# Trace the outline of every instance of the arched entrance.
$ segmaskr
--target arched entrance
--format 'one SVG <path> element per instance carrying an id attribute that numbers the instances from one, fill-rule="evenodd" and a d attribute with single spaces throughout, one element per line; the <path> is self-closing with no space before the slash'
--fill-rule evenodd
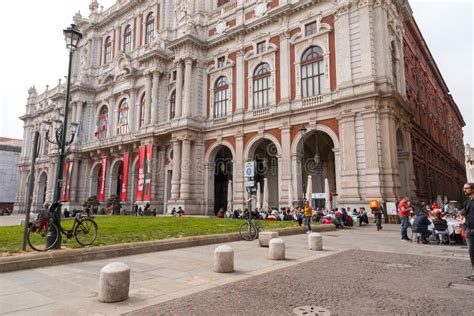
<path id="1" fill-rule="evenodd" d="M 119 159 L 114 165 L 112 169 L 111 178 L 111 187 L 110 192 L 111 196 L 112 194 L 116 195 L 120 197 L 121 195 L 122 182 L 123 174 L 123 162 Z"/>
<path id="2" fill-rule="evenodd" d="M 102 164 L 98 163 L 93 168 L 91 176 L 91 185 L 90 196 L 98 196 L 99 192 L 100 184 L 100 177 L 101 165 Z"/>
<path id="3" fill-rule="evenodd" d="M 409 153 L 406 145 L 405 138 L 401 130 L 397 129 L 396 135 L 397 151 L 398 161 L 399 179 L 400 187 L 399 192 L 399 196 L 402 197 L 407 196 L 409 191 L 408 189 L 407 164 L 408 166 Z"/>
<path id="4" fill-rule="evenodd" d="M 302 192 L 306 192 L 308 183 L 308 176 L 311 176 L 312 182 L 312 193 L 325 193 L 325 179 L 328 178 L 329 187 L 329 191 L 333 193 L 337 191 L 336 182 L 336 170 L 334 150 L 334 143 L 329 135 L 321 131 L 312 130 L 308 132 L 304 138 L 304 165 L 302 165 L 300 174 L 302 178 L 298 179 L 302 184 Z M 325 208 L 325 203 L 324 199 L 318 199 L 314 202 L 317 207 Z M 302 140 L 300 140 L 298 151 L 300 158 L 303 152 L 303 149 L 301 145 Z M 307 197 L 308 201 L 311 197 Z"/>
<path id="5" fill-rule="evenodd" d="M 259 185 L 260 191 L 260 195 L 262 199 L 262 207 L 265 202 L 263 201 L 264 197 L 265 183 L 264 179 L 266 179 L 268 190 L 268 208 L 279 208 L 279 171 L 278 150 L 275 144 L 271 139 L 263 138 L 253 144 L 249 152 L 249 160 L 256 162 L 255 176 L 255 180 Z"/>
<path id="6" fill-rule="evenodd" d="M 48 173 L 45 172 L 41 173 L 38 184 L 37 199 L 37 206 L 38 208 L 42 206 L 45 201 L 46 197 L 47 181 L 47 174 Z"/>
<path id="7" fill-rule="evenodd" d="M 213 194 L 214 192 L 214 213 L 216 214 L 221 209 L 227 210 L 228 195 L 229 193 L 228 191 L 229 181 L 232 180 L 233 173 L 232 158 L 232 154 L 229 148 L 222 145 L 217 148 L 217 152 L 213 161 L 213 166 L 212 170 L 214 171 L 213 181 L 214 187 Z"/>

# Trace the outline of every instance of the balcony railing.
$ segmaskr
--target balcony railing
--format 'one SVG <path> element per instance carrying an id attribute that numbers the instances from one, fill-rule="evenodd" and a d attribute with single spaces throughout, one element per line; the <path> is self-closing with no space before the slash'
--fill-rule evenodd
<path id="1" fill-rule="evenodd" d="M 269 107 L 265 107 L 267 108 L 255 109 L 253 111 L 253 117 L 258 117 L 268 115 L 270 113 L 270 109 Z"/>
<path id="2" fill-rule="evenodd" d="M 308 97 L 303 99 L 302 102 L 302 106 L 303 108 L 308 107 L 316 106 L 321 104 L 324 103 L 325 99 L 323 95 L 316 95 L 318 96 Z"/>
<path id="3" fill-rule="evenodd" d="M 236 0 L 229 2 L 215 9 L 210 13 L 209 17 L 212 18 L 216 17 L 221 14 L 225 14 L 234 10 L 237 8 L 237 0 Z"/>

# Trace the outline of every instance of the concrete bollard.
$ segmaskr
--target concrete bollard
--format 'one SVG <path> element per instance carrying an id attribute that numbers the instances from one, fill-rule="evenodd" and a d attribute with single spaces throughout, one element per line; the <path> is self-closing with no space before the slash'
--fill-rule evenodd
<path id="1" fill-rule="evenodd" d="M 271 239 L 278 238 L 279 236 L 278 232 L 274 232 L 268 231 L 270 232 L 259 232 L 259 245 L 262 247 L 268 247 Z"/>
<path id="2" fill-rule="evenodd" d="M 227 273 L 234 272 L 234 251 L 232 247 L 226 245 L 222 245 L 218 247 L 217 247 L 214 252 L 214 271 L 220 273 Z"/>
<path id="3" fill-rule="evenodd" d="M 275 238 L 270 240 L 269 245 L 269 258 L 273 260 L 284 260 L 285 258 L 285 241 L 279 238 Z"/>
<path id="4" fill-rule="evenodd" d="M 323 250 L 323 244 L 322 235 L 319 233 L 310 233 L 308 236 L 308 246 L 310 250 Z"/>
<path id="5" fill-rule="evenodd" d="M 124 263 L 120 262 L 115 262 L 107 265 L 101 269 L 100 274 L 99 297 L 100 302 L 110 303 L 119 302 L 128 299 L 129 295 L 130 277 L 130 270 L 129 266 Z"/>

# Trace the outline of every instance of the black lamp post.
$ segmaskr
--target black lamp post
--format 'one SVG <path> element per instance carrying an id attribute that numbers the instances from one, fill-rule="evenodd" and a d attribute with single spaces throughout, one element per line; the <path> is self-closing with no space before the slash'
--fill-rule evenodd
<path id="1" fill-rule="evenodd" d="M 303 199 L 305 202 L 306 198 L 305 177 L 304 173 L 305 169 L 305 154 L 304 150 L 305 144 L 305 135 L 307 131 L 307 130 L 304 124 L 300 127 L 300 129 L 299 130 L 301 134 L 302 138 L 302 171 L 303 195 Z"/>
<path id="2" fill-rule="evenodd" d="M 47 128 L 46 133 L 46 137 L 49 142 L 58 145 L 59 155 L 56 170 L 56 178 L 53 196 L 53 202 L 50 208 L 55 224 L 60 228 L 61 208 L 60 202 L 63 177 L 63 167 L 66 155 L 65 152 L 66 146 L 70 145 L 73 142 L 76 131 L 76 124 L 70 124 L 71 128 L 71 137 L 67 142 L 66 138 L 68 123 L 69 103 L 70 93 L 71 71 L 73 53 L 76 51 L 79 41 L 82 37 L 82 35 L 73 23 L 72 25 L 63 31 L 66 42 L 66 46 L 69 52 L 69 61 L 64 114 L 64 118 L 62 122 L 59 120 L 55 120 L 55 139 L 51 140 L 49 137 L 49 131 L 51 127 L 51 122 L 49 122 L 44 126 Z M 54 248 L 61 248 L 61 234 L 54 229 L 53 229 L 48 232 L 47 241 L 47 246 L 49 246 L 58 238 L 58 241 Z M 60 234 L 57 238 L 55 234 Z"/>

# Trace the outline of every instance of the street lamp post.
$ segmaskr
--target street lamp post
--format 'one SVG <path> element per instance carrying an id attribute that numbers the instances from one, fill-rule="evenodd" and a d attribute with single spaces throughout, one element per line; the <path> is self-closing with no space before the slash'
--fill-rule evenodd
<path id="1" fill-rule="evenodd" d="M 304 124 L 300 127 L 300 129 L 299 130 L 301 134 L 302 140 L 302 179 L 303 189 L 302 187 L 303 195 L 303 203 L 306 199 L 305 178 L 304 172 L 305 168 L 305 153 L 304 151 L 305 135 L 307 131 L 307 130 Z"/>
<path id="2" fill-rule="evenodd" d="M 76 125 L 71 123 L 71 137 L 69 141 L 66 141 L 66 137 L 68 125 L 69 102 L 70 94 L 71 70 L 73 53 L 76 51 L 79 41 L 82 37 L 82 35 L 73 23 L 72 25 L 63 31 L 66 42 L 66 46 L 69 52 L 69 60 L 64 115 L 63 121 L 56 121 L 55 136 L 55 140 L 51 140 L 49 137 L 50 123 L 45 125 L 47 127 L 46 136 L 48 141 L 54 144 L 58 145 L 59 155 L 56 170 L 56 178 L 53 196 L 53 202 L 50 208 L 55 224 L 60 228 L 61 208 L 60 202 L 63 177 L 63 167 L 66 155 L 65 152 L 66 146 L 70 145 L 74 140 Z M 51 229 L 48 233 L 46 242 L 49 247 L 57 238 L 58 240 L 54 248 L 61 248 L 61 234 L 54 229 Z M 55 237 L 57 233 L 59 236 Z"/>

